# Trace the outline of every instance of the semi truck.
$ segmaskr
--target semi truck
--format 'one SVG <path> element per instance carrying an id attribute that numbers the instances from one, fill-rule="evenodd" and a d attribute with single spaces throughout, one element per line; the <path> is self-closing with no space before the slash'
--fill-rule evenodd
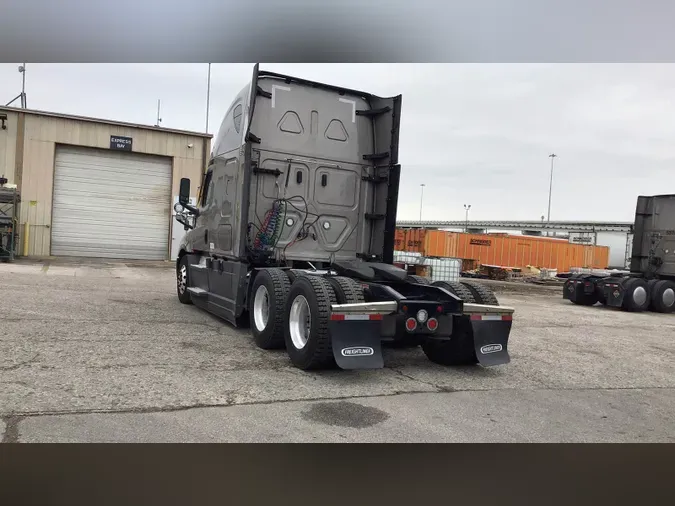
<path id="1" fill-rule="evenodd" d="M 612 273 L 608 276 L 601 273 L 587 273 L 573 275 L 564 282 L 563 297 L 575 304 L 590 306 L 600 303 L 607 306 L 635 312 L 649 310 L 662 313 L 671 313 L 675 311 L 675 195 L 638 196 L 635 215 L 633 242 L 629 270 Z"/>
<path id="2" fill-rule="evenodd" d="M 190 205 L 191 183 L 186 177 L 180 180 L 179 201 L 174 207 L 178 220 L 187 231 L 180 245 L 176 265 L 177 293 L 180 303 L 193 304 L 238 327 L 248 327 L 257 346 L 263 349 L 285 348 L 293 366 L 304 370 L 337 367 L 344 369 L 370 369 L 384 367 L 382 345 L 421 346 L 428 359 L 441 365 L 498 365 L 510 362 L 507 348 L 514 310 L 501 305 L 489 287 L 472 282 L 430 282 L 393 265 L 394 240 L 401 167 L 398 159 L 402 96 L 386 97 L 266 71 L 255 65 L 251 80 L 233 100 L 222 121 L 197 195 L 197 205 Z"/>

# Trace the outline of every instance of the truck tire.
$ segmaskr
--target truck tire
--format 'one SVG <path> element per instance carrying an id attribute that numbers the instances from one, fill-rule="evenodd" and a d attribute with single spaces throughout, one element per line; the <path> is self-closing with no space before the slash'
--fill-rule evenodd
<path id="1" fill-rule="evenodd" d="M 650 295 L 650 301 L 649 308 L 647 308 L 651 311 L 657 311 L 655 304 L 655 302 L 657 298 L 654 290 L 656 283 L 660 281 L 661 280 L 656 279 L 652 279 L 647 281 L 647 289 Z"/>
<path id="2" fill-rule="evenodd" d="M 431 283 L 429 279 L 425 277 L 417 275 L 409 275 L 408 278 L 411 282 L 418 284 L 426 285 L 430 285 Z"/>
<path id="3" fill-rule="evenodd" d="M 635 312 L 644 311 L 648 309 L 650 302 L 650 296 L 647 283 L 644 279 L 638 278 L 627 278 L 623 284 L 625 292 L 622 307 L 628 311 Z"/>
<path id="4" fill-rule="evenodd" d="M 290 289 L 290 281 L 285 272 L 280 269 L 261 269 L 254 278 L 248 309 L 251 332 L 257 346 L 262 349 L 278 349 L 284 347 L 284 313 L 286 300 Z"/>
<path id="5" fill-rule="evenodd" d="M 293 283 L 298 276 L 305 275 L 306 273 L 300 270 L 294 269 L 290 269 L 284 271 L 287 275 L 291 283 Z"/>
<path id="6" fill-rule="evenodd" d="M 338 304 L 359 303 L 365 302 L 362 285 L 356 281 L 350 278 L 341 276 L 335 276 L 327 278 L 335 293 L 337 302 Z"/>
<path id="7" fill-rule="evenodd" d="M 469 365 L 473 365 L 477 363 L 477 359 L 471 333 L 470 322 L 463 317 L 453 330 L 453 334 L 450 340 L 437 340 L 429 339 L 422 344 L 422 349 L 429 360 L 437 364 L 448 366 Z"/>
<path id="8" fill-rule="evenodd" d="M 177 278 L 177 293 L 179 301 L 184 304 L 192 304 L 191 295 L 187 289 L 189 286 L 189 275 L 188 256 L 186 254 L 181 257 L 176 270 Z"/>
<path id="9" fill-rule="evenodd" d="M 298 276 L 291 286 L 284 314 L 284 334 L 287 352 L 294 366 L 304 370 L 334 367 L 335 363 L 328 325 L 331 305 L 337 302 L 335 293 L 329 281 L 321 276 Z"/>
<path id="10" fill-rule="evenodd" d="M 473 295 L 463 284 L 459 282 L 443 281 L 437 281 L 433 283 L 432 282 L 432 286 L 437 286 L 446 290 L 461 298 L 464 302 L 471 303 L 475 303 L 476 301 Z"/>
<path id="11" fill-rule="evenodd" d="M 675 311 L 675 284 L 673 281 L 665 280 L 659 280 L 654 285 L 651 294 L 652 305 L 655 311 L 662 313 L 671 313 Z"/>
<path id="12" fill-rule="evenodd" d="M 492 289 L 482 284 L 472 281 L 461 281 L 460 283 L 466 287 L 471 292 L 476 303 L 486 305 L 499 306 L 498 300 Z"/>

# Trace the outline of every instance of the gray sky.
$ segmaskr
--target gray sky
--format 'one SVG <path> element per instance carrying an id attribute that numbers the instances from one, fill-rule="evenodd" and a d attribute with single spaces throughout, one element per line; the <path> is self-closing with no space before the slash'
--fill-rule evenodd
<path id="1" fill-rule="evenodd" d="M 425 183 L 423 217 L 431 219 L 464 219 L 464 203 L 472 204 L 470 219 L 537 219 L 546 214 L 551 151 L 556 153 L 551 219 L 632 220 L 637 194 L 675 193 L 675 64 L 262 64 L 262 68 L 384 95 L 403 94 L 400 158 L 403 168 L 398 219 L 416 219 L 419 215 L 420 183 Z M 182 129 L 204 131 L 207 65 L 203 64 L 28 64 L 26 92 L 29 108 L 148 124 L 155 123 L 157 98 L 162 100 L 162 126 Z M 209 132 L 215 134 L 221 118 L 233 98 L 249 80 L 253 64 L 213 64 L 212 71 L 211 105 Z M 5 103 L 20 93 L 21 77 L 15 64 L 0 64 L 0 102 Z"/>

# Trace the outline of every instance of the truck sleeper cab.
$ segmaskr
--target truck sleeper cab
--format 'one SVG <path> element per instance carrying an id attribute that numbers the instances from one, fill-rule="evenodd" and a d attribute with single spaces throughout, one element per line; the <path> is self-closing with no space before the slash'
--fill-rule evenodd
<path id="1" fill-rule="evenodd" d="M 187 230 L 176 262 L 177 290 L 180 301 L 196 305 L 236 325 L 249 324 L 256 344 L 264 349 L 285 347 L 293 364 L 305 370 L 336 365 L 346 369 L 383 367 L 381 342 L 421 345 L 430 360 L 447 365 L 474 363 L 495 365 L 509 362 L 507 347 L 513 309 L 500 306 L 490 289 L 472 282 L 429 284 L 392 265 L 400 169 L 398 155 L 401 97 L 382 98 L 370 94 L 259 70 L 256 64 L 251 82 L 238 94 L 223 119 L 201 187 L 197 207 L 189 205 L 191 181 L 181 180 L 177 217 Z"/>

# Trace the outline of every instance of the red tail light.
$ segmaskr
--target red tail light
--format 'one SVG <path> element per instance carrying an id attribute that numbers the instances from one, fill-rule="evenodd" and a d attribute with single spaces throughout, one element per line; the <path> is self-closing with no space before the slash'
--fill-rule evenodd
<path id="1" fill-rule="evenodd" d="M 414 331 L 417 327 L 417 321 L 414 319 L 416 318 L 408 318 L 406 321 L 406 329 L 410 332 Z"/>
<path id="2" fill-rule="evenodd" d="M 427 323 L 427 326 L 430 331 L 435 331 L 438 327 L 438 321 L 434 318 L 430 318 Z"/>

